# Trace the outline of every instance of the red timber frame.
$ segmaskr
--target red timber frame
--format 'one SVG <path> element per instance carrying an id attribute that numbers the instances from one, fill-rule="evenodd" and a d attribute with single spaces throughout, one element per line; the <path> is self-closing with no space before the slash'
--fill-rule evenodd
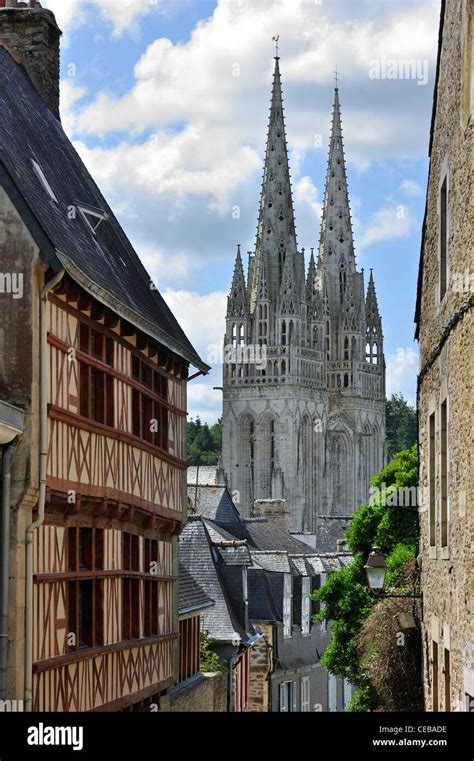
<path id="1" fill-rule="evenodd" d="M 46 515 L 44 524 L 35 532 L 34 557 L 34 636 L 33 669 L 34 711 L 92 711 L 125 709 L 162 693 L 176 682 L 173 659 L 178 637 L 175 604 L 176 535 L 180 532 L 185 495 L 186 362 L 94 300 L 66 276 L 50 296 L 47 308 L 50 362 L 49 433 Z M 154 424 L 150 429 L 147 417 L 153 418 Z"/>

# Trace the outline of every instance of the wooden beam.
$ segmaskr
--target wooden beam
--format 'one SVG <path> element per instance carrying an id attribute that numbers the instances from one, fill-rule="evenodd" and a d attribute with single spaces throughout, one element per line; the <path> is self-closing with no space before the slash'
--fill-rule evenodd
<path id="1" fill-rule="evenodd" d="M 120 335 L 123 337 L 132 336 L 136 331 L 135 327 L 128 322 L 124 320 L 121 320 L 120 329 Z"/>

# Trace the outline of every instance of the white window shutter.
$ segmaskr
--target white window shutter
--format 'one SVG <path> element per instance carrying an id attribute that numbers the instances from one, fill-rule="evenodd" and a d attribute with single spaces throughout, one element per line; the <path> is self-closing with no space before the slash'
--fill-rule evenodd
<path id="1" fill-rule="evenodd" d="M 310 679 L 307 675 L 306 677 L 302 677 L 301 682 L 301 712 L 310 712 Z"/>
<path id="2" fill-rule="evenodd" d="M 327 573 L 323 572 L 320 575 L 320 587 L 322 587 L 325 583 L 327 579 Z M 324 621 L 321 621 L 321 628 L 323 631 L 327 631 L 327 623 L 324 619 Z M 320 602 L 320 611 L 324 611 L 325 604 L 322 602 Z"/>
<path id="3" fill-rule="evenodd" d="M 282 683 L 279 688 L 280 694 L 280 712 L 288 712 L 288 699 L 287 683 Z"/>
<path id="4" fill-rule="evenodd" d="M 291 637 L 292 633 L 292 578 L 291 574 L 284 574 L 284 587 L 283 610 L 284 637 Z"/>
<path id="5" fill-rule="evenodd" d="M 292 706 L 292 710 L 293 712 L 297 712 L 298 708 L 297 707 L 297 697 L 296 682 L 291 682 L 291 690 Z"/>
<path id="6" fill-rule="evenodd" d="M 310 577 L 302 577 L 302 619 L 301 623 L 302 627 L 302 633 L 307 635 L 310 631 L 310 606 L 311 582 Z"/>

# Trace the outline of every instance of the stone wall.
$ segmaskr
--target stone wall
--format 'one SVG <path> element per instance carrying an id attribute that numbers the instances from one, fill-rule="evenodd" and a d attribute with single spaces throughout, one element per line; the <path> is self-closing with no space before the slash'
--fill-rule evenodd
<path id="1" fill-rule="evenodd" d="M 421 553 L 424 602 L 423 644 L 425 701 L 427 711 L 436 708 L 436 685 L 438 692 L 438 709 L 446 710 L 449 699 L 451 710 L 465 710 L 468 693 L 474 698 L 474 503 L 472 491 L 472 422 L 473 378 L 472 253 L 474 245 L 474 173 L 472 164 L 473 116 L 472 27 L 472 4 L 467 0 L 447 0 L 444 23 L 428 192 L 419 323 L 420 358 L 419 412 Z M 447 223 L 448 227 L 448 266 L 446 295 L 440 299 L 439 218 L 440 188 L 446 176 L 448 185 Z M 441 404 L 447 401 L 447 506 L 448 514 L 447 545 L 441 541 Z M 430 488 L 430 439 L 429 418 L 433 413 L 435 421 L 434 451 L 435 455 L 434 492 Z M 430 503 L 435 510 L 435 541 L 430 541 Z M 445 654 L 449 654 L 449 680 L 445 668 Z M 433 663 L 437 645 L 438 660 Z"/>
<path id="2" fill-rule="evenodd" d="M 25 410 L 25 430 L 20 438 L 12 466 L 12 504 L 9 571 L 10 575 L 9 595 L 7 689 L 7 699 L 18 700 L 23 699 L 24 677 L 25 593 L 25 532 L 32 519 L 32 509 L 37 504 L 38 488 L 39 395 L 38 377 L 39 339 L 39 294 L 43 284 L 43 266 L 39 262 L 39 252 L 10 199 L 0 186 L 0 247 L 1 251 L 0 336 L 0 398 Z M 15 283 L 17 287 L 9 289 L 9 283 Z"/>
<path id="3" fill-rule="evenodd" d="M 254 645 L 251 651 L 250 666 L 250 675 L 249 698 L 248 710 L 252 712 L 269 712 L 269 682 L 272 665 L 272 657 L 273 625 L 259 624 L 259 628 L 263 633 L 264 636 Z"/>
<path id="4" fill-rule="evenodd" d="M 200 673 L 176 686 L 168 695 L 161 699 L 160 708 L 161 712 L 227 712 L 227 674 L 219 672 L 220 673 Z"/>
<path id="5" fill-rule="evenodd" d="M 20 58 L 35 86 L 57 118 L 59 118 L 59 95 L 60 61 L 59 43 L 61 34 L 52 12 L 40 7 L 30 8 L 0 8 L 0 41 L 13 53 Z"/>

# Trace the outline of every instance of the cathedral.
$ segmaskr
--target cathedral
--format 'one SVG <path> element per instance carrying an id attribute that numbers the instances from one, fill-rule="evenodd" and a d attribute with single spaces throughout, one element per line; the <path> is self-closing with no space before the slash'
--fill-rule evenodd
<path id="1" fill-rule="evenodd" d="M 336 82 L 326 183 L 317 259 L 312 248 L 307 270 L 304 249 L 298 251 L 286 139 L 279 60 L 276 56 L 255 251 L 250 253 L 246 274 L 239 246 L 227 305 L 225 347 L 230 348 L 223 366 L 223 472 L 242 515 L 252 517 L 255 500 L 284 500 L 290 529 L 321 550 L 334 550 L 356 508 L 367 500 L 371 476 L 384 466 L 385 420 L 385 368 L 382 327 L 372 271 L 365 289 L 363 270 L 357 272 L 344 155 L 338 86 Z"/>

